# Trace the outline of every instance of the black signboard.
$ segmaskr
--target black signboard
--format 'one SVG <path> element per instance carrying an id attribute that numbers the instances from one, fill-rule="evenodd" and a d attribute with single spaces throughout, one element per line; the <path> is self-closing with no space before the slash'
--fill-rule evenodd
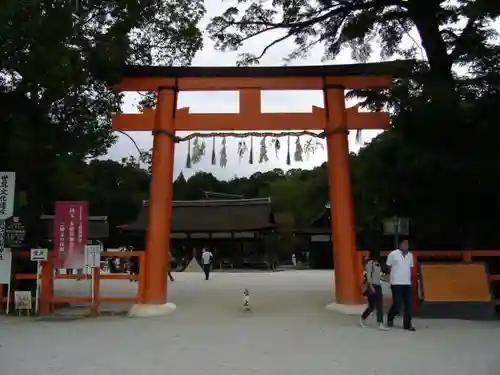
<path id="1" fill-rule="evenodd" d="M 12 217 L 7 219 L 5 225 L 5 247 L 13 249 L 18 248 L 23 248 L 24 246 L 25 237 L 26 233 L 24 225 L 20 221 L 18 217 Z"/>

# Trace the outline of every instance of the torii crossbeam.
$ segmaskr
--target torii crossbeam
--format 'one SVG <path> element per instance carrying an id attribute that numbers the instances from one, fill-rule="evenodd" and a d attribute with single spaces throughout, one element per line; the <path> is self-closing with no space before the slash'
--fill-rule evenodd
<path id="1" fill-rule="evenodd" d="M 331 224 L 335 266 L 335 295 L 337 302 L 345 304 L 358 304 L 361 298 L 359 290 L 361 275 L 357 275 L 356 254 L 356 239 L 349 163 L 348 130 L 371 129 L 387 129 L 389 125 L 389 115 L 383 112 L 370 113 L 359 112 L 357 106 L 345 108 L 345 89 L 359 89 L 391 86 L 393 78 L 408 75 L 413 66 L 414 61 L 397 61 L 385 63 L 324 66 L 274 67 L 153 67 L 129 66 L 124 69 L 120 82 L 112 87 L 117 91 L 153 91 L 157 93 L 157 109 L 147 109 L 138 114 L 118 114 L 113 117 L 113 129 L 123 131 L 152 131 L 154 135 L 152 172 L 145 268 L 145 282 L 142 305 L 137 307 L 152 310 L 151 314 L 160 314 L 167 300 L 167 272 L 169 261 L 174 150 L 175 131 L 198 131 L 323 130 L 327 140 L 329 175 L 329 190 L 331 206 Z M 322 90 L 324 94 L 324 108 L 313 106 L 310 113 L 261 113 L 261 90 Z M 232 90 L 239 91 L 240 108 L 239 113 L 222 114 L 190 113 L 189 108 L 177 108 L 178 91 L 210 91 Z"/>

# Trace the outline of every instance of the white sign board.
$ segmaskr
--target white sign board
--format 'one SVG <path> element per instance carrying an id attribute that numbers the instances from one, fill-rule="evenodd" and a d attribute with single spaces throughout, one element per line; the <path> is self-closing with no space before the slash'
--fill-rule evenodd
<path id="1" fill-rule="evenodd" d="M 0 220 L 5 220 L 12 216 L 14 211 L 15 185 L 15 172 L 0 172 Z"/>
<path id="2" fill-rule="evenodd" d="M 42 261 L 46 261 L 48 258 L 48 249 L 44 248 L 40 248 L 36 249 L 31 249 L 30 251 L 30 255 L 31 261 L 38 261 L 36 262 Z"/>
<path id="3" fill-rule="evenodd" d="M 0 248 L 0 284 L 10 284 L 11 278 L 11 272 L 12 258 L 11 249 L 9 248 Z"/>
<path id="4" fill-rule="evenodd" d="M 330 235 L 312 235 L 310 239 L 311 239 L 311 242 L 330 242 L 331 238 L 330 239 Z"/>
<path id="5" fill-rule="evenodd" d="M 100 267 L 101 257 L 101 245 L 87 245 L 85 248 L 85 262 L 87 267 Z"/>
<path id="6" fill-rule="evenodd" d="M 385 235 L 395 236 L 402 235 L 409 235 L 410 229 L 410 219 L 401 217 L 394 217 L 383 220 L 383 230 Z"/>
<path id="7" fill-rule="evenodd" d="M 32 308 L 32 296 L 30 291 L 14 291 L 15 309 L 18 310 L 31 310 Z"/>

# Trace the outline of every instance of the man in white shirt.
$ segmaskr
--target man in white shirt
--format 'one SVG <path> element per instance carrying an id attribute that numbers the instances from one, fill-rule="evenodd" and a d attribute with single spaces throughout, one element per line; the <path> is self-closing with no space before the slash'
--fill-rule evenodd
<path id="1" fill-rule="evenodd" d="M 209 280 L 210 269 L 213 256 L 213 255 L 207 248 L 203 248 L 202 253 L 202 257 L 201 255 L 203 268 L 205 275 L 205 280 Z"/>
<path id="2" fill-rule="evenodd" d="M 394 250 L 388 255 L 386 263 L 390 270 L 390 282 L 391 286 L 393 303 L 387 315 L 387 325 L 392 328 L 395 316 L 403 309 L 403 329 L 410 331 L 416 331 L 411 323 L 412 317 L 412 306 L 411 269 L 414 267 L 413 256 L 409 250 L 409 243 L 407 239 L 402 239 L 399 244 L 399 248 Z"/>

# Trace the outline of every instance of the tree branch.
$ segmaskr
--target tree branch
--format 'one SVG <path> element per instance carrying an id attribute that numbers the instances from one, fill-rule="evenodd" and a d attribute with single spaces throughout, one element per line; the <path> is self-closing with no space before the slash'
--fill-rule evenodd
<path id="1" fill-rule="evenodd" d="M 255 58 L 256 60 L 260 60 L 267 52 L 270 49 L 275 45 L 287 39 L 292 36 L 293 36 L 293 33 L 292 32 L 288 32 L 288 33 L 281 37 L 276 39 L 272 42 L 267 45 L 262 51 L 260 55 Z"/>
<path id="2" fill-rule="evenodd" d="M 327 3 L 323 2 L 321 9 L 314 10 L 307 9 L 300 14 L 301 7 L 289 9 L 290 5 L 281 3 L 284 13 L 279 22 L 274 20 L 276 12 L 262 9 L 262 6 L 256 5 L 254 9 L 248 11 L 236 21 L 233 17 L 238 13 L 237 8 L 228 8 L 222 16 L 212 18 L 209 28 L 212 38 L 218 39 L 221 51 L 229 48 L 236 50 L 243 45 L 242 43 L 270 31 L 281 29 L 287 29 L 287 34 L 274 40 L 266 46 L 258 57 L 254 56 L 251 60 L 256 61 L 260 59 L 275 45 L 293 36 L 304 34 L 304 44 L 313 45 L 323 41 L 334 39 L 334 45 L 338 42 L 338 33 L 344 23 L 336 19 L 346 20 L 349 16 L 354 17 L 357 12 L 383 8 L 388 6 L 407 7 L 403 0 L 372 0 L 362 2 L 354 0 L 338 0 Z M 314 29 L 307 31 L 316 25 L 327 29 L 327 35 L 323 35 L 316 39 Z M 333 31 L 328 22 L 331 18 L 336 25 Z M 296 51 L 295 55 L 303 54 L 306 48 L 301 47 L 300 52 Z M 315 39 L 311 44 L 307 39 L 311 37 Z M 288 18 L 295 19 L 297 21 L 284 21 Z M 250 56 L 250 54 L 242 54 L 242 56 Z M 235 27 L 234 31 L 228 30 Z M 290 10 L 290 14 L 286 13 Z"/>
<path id="3" fill-rule="evenodd" d="M 465 41 L 466 38 L 472 34 L 475 28 L 475 25 L 477 18 L 469 18 L 469 19 L 466 25 L 463 29 L 459 36 L 456 38 L 455 43 L 455 47 L 450 53 L 450 57 L 452 60 L 456 60 L 464 52 L 462 47 L 461 42 Z"/>

